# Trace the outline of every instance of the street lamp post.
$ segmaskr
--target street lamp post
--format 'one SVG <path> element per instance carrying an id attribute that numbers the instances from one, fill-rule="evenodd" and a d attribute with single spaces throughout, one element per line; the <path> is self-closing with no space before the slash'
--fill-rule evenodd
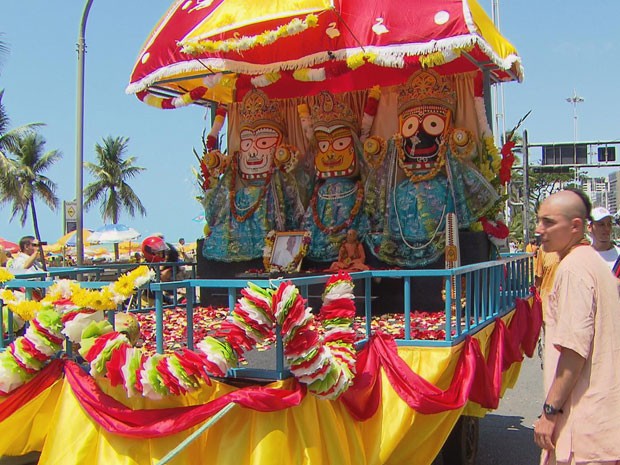
<path id="1" fill-rule="evenodd" d="M 84 130 L 83 126 L 84 120 L 84 74 L 85 48 L 86 50 L 85 37 L 86 25 L 88 16 L 93 0 L 87 0 L 82 15 L 79 32 L 77 46 L 77 109 L 76 113 L 77 117 L 76 125 L 77 129 L 76 133 L 76 203 L 77 210 L 76 221 L 77 225 L 76 238 L 76 257 L 78 266 L 82 266 L 84 257 L 83 230 L 83 134 Z"/>
<path id="2" fill-rule="evenodd" d="M 577 129 L 578 125 L 577 104 L 581 103 L 585 101 L 585 99 L 577 94 L 576 90 L 574 89 L 573 96 L 566 98 L 566 101 L 572 104 L 573 108 L 573 131 L 574 153 L 575 183 L 578 179 L 577 170 L 578 172 L 577 163 Z"/>

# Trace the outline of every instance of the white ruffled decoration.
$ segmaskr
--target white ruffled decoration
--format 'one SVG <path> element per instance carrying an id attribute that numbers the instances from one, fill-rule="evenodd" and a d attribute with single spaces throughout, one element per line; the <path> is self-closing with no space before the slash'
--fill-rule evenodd
<path id="1" fill-rule="evenodd" d="M 22 385 L 24 381 L 21 376 L 17 373 L 11 370 L 6 368 L 0 360 L 0 391 L 7 393 L 12 391 Z M 10 356 L 10 352 L 6 351 L 2 354 L 2 357 Z"/>
<path id="2" fill-rule="evenodd" d="M 251 82 L 254 87 L 259 88 L 266 87 L 276 82 L 280 79 L 281 75 L 278 73 L 267 73 L 251 78 Z"/>
<path id="3" fill-rule="evenodd" d="M 102 311 L 97 311 L 93 313 L 82 313 L 78 314 L 70 321 L 66 322 L 62 331 L 62 334 L 66 336 L 72 343 L 76 343 L 80 342 L 83 330 L 92 322 L 98 322 L 103 320 L 104 316 Z"/>
<path id="4" fill-rule="evenodd" d="M 329 287 L 326 291 L 323 297 L 324 303 L 326 305 L 330 303 L 334 300 L 343 298 L 354 299 L 353 291 L 354 287 L 351 281 L 340 280 L 334 284 Z"/>
<path id="5" fill-rule="evenodd" d="M 207 88 L 211 88 L 215 86 L 220 82 L 223 77 L 223 73 L 217 73 L 205 77 L 203 78 L 203 82 Z"/>

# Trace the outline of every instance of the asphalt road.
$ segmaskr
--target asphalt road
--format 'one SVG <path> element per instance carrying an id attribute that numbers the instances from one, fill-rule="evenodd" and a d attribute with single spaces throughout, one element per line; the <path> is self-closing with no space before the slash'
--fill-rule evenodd
<path id="1" fill-rule="evenodd" d="M 525 359 L 522 365 L 520 376 L 513 390 L 507 390 L 497 410 L 487 415 L 480 423 L 480 435 L 477 465 L 534 465 L 539 463 L 540 450 L 535 444 L 533 438 L 533 424 L 540 413 L 543 399 L 542 369 L 539 356 L 535 354 L 532 359 Z"/>

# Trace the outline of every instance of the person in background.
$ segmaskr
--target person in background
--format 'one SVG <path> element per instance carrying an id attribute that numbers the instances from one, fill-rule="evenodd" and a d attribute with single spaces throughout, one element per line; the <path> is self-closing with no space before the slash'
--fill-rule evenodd
<path id="1" fill-rule="evenodd" d="M 612 214 L 605 208 L 601 207 L 597 207 L 592 210 L 592 219 L 589 223 L 588 229 L 591 239 L 591 245 L 599 254 L 612 270 L 617 271 L 620 263 L 620 249 L 612 242 Z"/>
<path id="2" fill-rule="evenodd" d="M 528 244 L 526 245 L 525 250 L 526 253 L 532 253 L 536 254 L 539 248 L 538 242 L 536 237 L 534 237 L 530 239 Z"/>
<path id="3" fill-rule="evenodd" d="M 177 249 L 180 257 L 182 261 L 187 262 L 187 261 L 191 261 L 191 259 L 186 252 L 185 245 L 185 240 L 184 238 L 180 238 L 178 242 L 178 247 Z"/>
<path id="4" fill-rule="evenodd" d="M 33 236 L 23 236 L 19 242 L 20 252 L 14 257 L 8 260 L 7 267 L 14 270 L 40 271 L 42 269 L 39 265 L 38 260 L 40 256 L 39 245 Z"/>
<path id="5" fill-rule="evenodd" d="M 547 198 L 541 205 L 538 215 L 536 231 L 540 235 L 544 252 L 557 252 L 560 260 L 545 311 L 545 344 L 544 383 L 546 394 L 541 416 L 534 424 L 535 441 L 543 450 L 540 464 L 552 465 L 593 464 L 620 465 L 620 330 L 620 298 L 616 280 L 594 249 L 583 242 L 587 223 L 591 213 L 591 205 L 587 196 L 578 190 L 563 190 Z"/>
<path id="6" fill-rule="evenodd" d="M 8 261 L 7 251 L 5 250 L 3 246 L 0 245 L 0 267 L 4 267 Z"/>

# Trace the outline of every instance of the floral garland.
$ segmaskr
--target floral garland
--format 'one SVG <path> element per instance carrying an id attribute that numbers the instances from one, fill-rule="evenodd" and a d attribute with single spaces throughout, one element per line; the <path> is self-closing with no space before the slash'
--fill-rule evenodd
<path id="1" fill-rule="evenodd" d="M 70 314 L 93 316 L 92 308 L 82 308 L 77 302 L 97 303 L 103 308 L 113 308 L 120 299 L 125 299 L 134 288 L 142 285 L 152 278 L 153 273 L 143 266 L 100 291 L 91 291 L 80 288 L 78 283 L 62 280 L 54 284 L 30 323 L 25 335 L 18 338 L 0 355 L 0 394 L 7 394 L 33 378 L 62 347 L 65 334 L 79 335 L 74 342 L 79 342 L 79 353 L 89 363 L 91 376 L 107 378 L 112 386 L 123 386 L 128 396 L 141 395 L 153 399 L 182 394 L 199 388 L 203 382 L 210 383 L 209 375 L 224 376 L 228 369 L 238 365 L 238 357 L 255 346 L 257 342 L 273 336 L 277 324 L 281 327 L 286 359 L 294 376 L 312 392 L 322 398 L 335 399 L 351 385 L 355 374 L 354 331 L 352 325 L 355 312 L 352 280 L 348 274 L 341 272 L 328 280 L 323 297 L 323 305 L 317 319 L 306 306 L 296 287 L 289 282 L 284 282 L 276 289 L 262 289 L 250 283 L 244 290 L 233 311 L 213 337 L 208 337 L 198 345 L 199 352 L 185 350 L 172 354 L 147 356 L 140 348 L 133 347 L 127 335 L 113 329 L 108 320 L 82 322 L 80 332 L 77 326 L 67 332 L 67 324 L 76 320 Z M 323 325 L 323 336 L 316 328 Z"/>
<path id="2" fill-rule="evenodd" d="M 274 30 L 269 30 L 255 36 L 245 36 L 238 38 L 237 37 L 224 40 L 200 40 L 188 41 L 182 45 L 182 52 L 193 55 L 197 55 L 202 53 L 225 52 L 234 51 L 239 52 L 246 51 L 258 46 L 264 46 L 269 45 L 282 38 L 294 35 L 299 34 L 310 28 L 318 26 L 318 17 L 313 14 L 309 14 L 303 20 L 296 18 Z"/>
<path id="3" fill-rule="evenodd" d="M 24 335 L 16 338 L 4 352 L 0 353 L 0 393 L 6 394 L 24 384 L 40 371 L 62 347 L 65 336 L 75 343 L 81 343 L 83 349 L 85 339 L 92 333 L 97 333 L 107 325 L 111 330 L 111 325 L 107 321 L 103 321 L 103 310 L 114 310 L 121 303 L 132 295 L 135 289 L 142 286 L 154 278 L 155 273 L 146 266 L 142 266 L 122 276 L 115 282 L 99 290 L 91 290 L 80 287 L 79 283 L 67 280 L 59 280 L 49 288 L 45 298 L 38 302 L 24 300 L 10 290 L 3 289 L 0 297 L 14 313 L 30 323 Z"/>
<path id="4" fill-rule="evenodd" d="M 319 183 L 316 184 L 311 200 L 312 214 L 314 222 L 321 231 L 327 234 L 336 234 L 350 227 L 359 212 L 363 202 L 364 192 L 361 181 L 356 181 L 356 199 L 349 216 L 344 222 L 338 225 L 328 227 L 323 224 L 318 214 L 318 199 Z"/>
<path id="5" fill-rule="evenodd" d="M 448 145 L 444 142 L 440 144 L 439 151 L 437 155 L 437 161 L 434 167 L 426 173 L 418 175 L 414 174 L 413 170 L 409 169 L 406 165 L 404 149 L 402 147 L 402 136 L 398 134 L 394 136 L 394 138 L 398 159 L 398 163 L 400 167 L 405 173 L 412 183 L 415 183 L 432 179 L 441 171 L 445 164 Z"/>
<path id="6" fill-rule="evenodd" d="M 14 279 L 14 275 L 5 268 L 4 267 L 0 267 L 0 284 L 2 284 L 13 279 Z"/>
<path id="7" fill-rule="evenodd" d="M 513 152 L 513 149 L 516 144 L 513 140 L 509 140 L 502 146 L 501 150 L 502 158 L 499 173 L 500 181 L 502 185 L 507 184 L 511 179 L 511 175 L 512 167 L 515 162 L 515 156 Z"/>
<path id="8" fill-rule="evenodd" d="M 231 212 L 234 218 L 240 223 L 244 222 L 257 211 L 265 196 L 270 185 L 273 172 L 273 168 L 270 169 L 256 201 L 243 215 L 239 215 L 237 211 L 236 200 L 236 188 L 238 165 L 237 157 L 235 156 L 232 161 L 232 172 L 230 184 L 230 190 L 229 203 Z"/>
<path id="9" fill-rule="evenodd" d="M 286 272 L 284 273 L 294 272 L 298 267 L 301 261 L 306 256 L 311 240 L 310 231 L 303 231 L 302 243 L 297 254 L 295 256 L 291 262 L 287 267 L 282 267 L 271 263 L 271 258 L 275 241 L 277 234 L 276 230 L 272 230 L 265 236 L 265 245 L 263 253 L 263 263 L 264 269 L 268 272 Z"/>
<path id="10" fill-rule="evenodd" d="M 351 386 L 355 373 L 355 354 L 354 347 L 355 333 L 352 327 L 355 310 L 353 302 L 353 285 L 350 275 L 341 271 L 328 280 L 323 297 L 323 303 L 317 320 L 295 286 L 289 282 L 282 282 L 277 290 L 259 288 L 251 283 L 242 292 L 242 297 L 214 337 L 208 336 L 197 347 L 209 359 L 210 371 L 217 376 L 225 376 L 228 370 L 237 366 L 239 356 L 255 347 L 257 343 L 273 335 L 276 325 L 281 327 L 285 358 L 293 375 L 302 383 L 307 385 L 309 391 L 322 398 L 336 399 Z M 322 337 L 317 329 L 318 324 L 322 324 L 325 331 Z"/>
<path id="11" fill-rule="evenodd" d="M 486 217 L 481 217 L 479 220 L 482 226 L 483 231 L 486 233 L 493 244 L 497 246 L 501 246 L 505 244 L 505 239 L 509 236 L 510 231 L 506 224 L 499 220 L 493 221 L 488 220 Z"/>

